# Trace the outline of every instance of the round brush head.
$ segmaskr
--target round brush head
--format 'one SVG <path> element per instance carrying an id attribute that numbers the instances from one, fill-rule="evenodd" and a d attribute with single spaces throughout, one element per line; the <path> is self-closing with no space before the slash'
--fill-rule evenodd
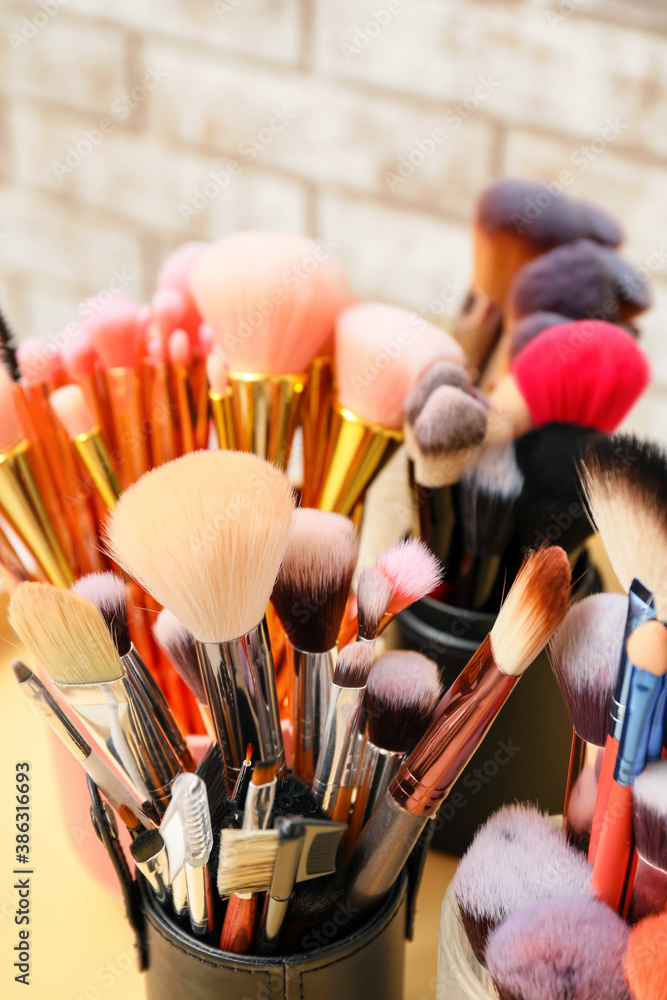
<path id="1" fill-rule="evenodd" d="M 49 397 L 49 403 L 71 440 L 81 435 L 87 434 L 95 428 L 95 420 L 91 412 L 82 389 L 78 385 L 70 384 L 54 391 Z"/>
<path id="2" fill-rule="evenodd" d="M 632 992 L 632 1000 L 663 1000 L 667 995 L 667 912 L 659 915 L 646 918 L 636 925 L 630 932 L 624 966 L 626 978 Z"/>
<path id="3" fill-rule="evenodd" d="M 121 577 L 110 571 L 88 574 L 78 579 L 71 589 L 94 604 L 102 616 L 120 657 L 130 652 L 131 642 L 125 584 Z"/>
<path id="4" fill-rule="evenodd" d="M 88 325 L 99 359 L 106 370 L 134 367 L 138 361 L 140 337 L 139 310 L 137 305 L 124 296 L 116 295 L 106 308 L 95 316 Z"/>
<path id="5" fill-rule="evenodd" d="M 425 403 L 414 424 L 414 436 L 421 450 L 430 455 L 442 455 L 453 452 L 459 452 L 480 447 L 486 435 L 488 416 L 488 408 L 472 395 L 453 385 L 443 385 L 436 388 Z"/>
<path id="6" fill-rule="evenodd" d="M 63 336 L 64 345 L 61 352 L 61 358 L 65 372 L 70 379 L 75 380 L 80 377 L 94 375 L 97 356 L 89 330 L 79 325 L 73 334 L 66 332 Z"/>
<path id="7" fill-rule="evenodd" d="M 405 418 L 409 423 L 414 424 L 431 394 L 438 388 L 442 386 L 453 386 L 468 393 L 472 391 L 472 382 L 467 372 L 461 365 L 446 361 L 436 361 L 421 374 L 407 395 L 404 408 Z"/>
<path id="8" fill-rule="evenodd" d="M 392 599 L 392 584 L 379 567 L 369 567 L 362 571 L 359 577 L 357 593 L 358 634 L 361 639 L 372 642 L 376 637 L 383 618 L 387 611 Z"/>
<path id="9" fill-rule="evenodd" d="M 409 753 L 424 734 L 441 693 L 440 673 L 437 664 L 417 652 L 399 650 L 384 653 L 373 663 L 368 678 L 364 703 L 369 739 L 377 746 L 390 752 Z"/>
<path id="10" fill-rule="evenodd" d="M 572 321 L 572 317 L 564 316 L 554 312 L 539 311 L 526 316 L 519 320 L 512 328 L 510 352 L 512 358 L 516 357 L 524 348 L 542 332 L 556 326 L 560 326 Z"/>

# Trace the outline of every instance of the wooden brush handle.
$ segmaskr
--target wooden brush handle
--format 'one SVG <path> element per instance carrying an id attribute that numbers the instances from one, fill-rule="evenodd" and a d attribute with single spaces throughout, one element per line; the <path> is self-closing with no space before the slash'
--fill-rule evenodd
<path id="1" fill-rule="evenodd" d="M 608 736 L 606 741 L 599 781 L 589 846 L 588 859 L 590 863 L 594 865 L 602 827 L 604 823 L 607 806 L 611 787 L 614 782 L 613 777 L 620 742 Z"/>
<path id="2" fill-rule="evenodd" d="M 220 942 L 220 949 L 237 954 L 247 954 L 252 947 L 254 938 L 258 912 L 259 895 L 255 895 L 248 899 L 236 896 L 232 896 L 229 900 L 224 920 Z"/>
<path id="3" fill-rule="evenodd" d="M 613 782 L 610 791 L 604 819 L 600 832 L 600 836 L 593 870 L 592 887 L 597 897 L 618 912 L 622 902 L 627 876 L 633 853 L 633 800 L 632 789 Z"/>

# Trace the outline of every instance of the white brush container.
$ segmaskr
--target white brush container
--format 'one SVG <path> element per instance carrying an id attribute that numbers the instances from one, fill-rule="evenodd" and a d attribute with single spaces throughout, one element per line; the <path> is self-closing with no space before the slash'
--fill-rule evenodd
<path id="1" fill-rule="evenodd" d="M 437 974 L 437 989 L 436 1000 L 498 1000 L 498 995 L 491 978 L 474 956 L 461 921 L 460 914 L 453 887 L 450 883 L 442 904 L 440 917 Z"/>

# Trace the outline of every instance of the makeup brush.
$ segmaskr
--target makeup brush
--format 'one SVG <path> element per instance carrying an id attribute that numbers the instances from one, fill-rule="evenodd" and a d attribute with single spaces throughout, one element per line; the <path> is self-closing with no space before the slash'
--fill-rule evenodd
<path id="1" fill-rule="evenodd" d="M 10 623 L 23 642 L 48 671 L 58 689 L 101 747 L 123 770 L 141 802 L 151 801 L 160 816 L 164 813 L 170 794 L 170 787 L 181 766 L 150 708 L 130 682 L 100 613 L 92 603 L 72 591 L 38 583 L 24 583 L 15 590 L 9 606 Z"/>
<path id="2" fill-rule="evenodd" d="M 364 697 L 364 712 L 368 735 L 363 754 L 350 834 L 353 841 L 385 795 L 389 784 L 405 756 L 412 750 L 426 730 L 441 693 L 440 675 L 437 665 L 425 656 L 411 651 L 390 651 L 380 656 L 371 667 Z"/>
<path id="3" fill-rule="evenodd" d="M 633 1000 L 662 1000 L 667 994 L 667 951 L 665 944 L 667 937 L 667 912 L 643 920 L 631 929 L 624 964 L 625 977 L 631 989 Z"/>
<path id="4" fill-rule="evenodd" d="M 55 699 L 26 664 L 19 660 L 13 660 L 12 667 L 22 693 L 26 698 L 38 711 L 61 741 L 77 759 L 114 808 L 124 819 L 133 816 L 134 820 L 131 829 L 140 832 L 143 828 L 150 829 L 151 821 L 117 776 L 90 746 L 80 732 Z"/>
<path id="5" fill-rule="evenodd" d="M 620 327 L 596 320 L 581 320 L 545 331 L 533 340 L 513 361 L 510 370 L 489 395 L 489 403 L 497 418 L 489 419 L 487 443 L 504 443 L 548 422 L 555 421 L 578 424 L 608 432 L 616 428 L 649 383 L 650 368 L 646 357 L 634 338 Z"/>
<path id="6" fill-rule="evenodd" d="M 305 237 L 248 231 L 234 233 L 212 244 L 193 262 L 189 277 L 191 291 L 205 321 L 214 329 L 217 342 L 230 364 L 229 383 L 232 389 L 235 435 L 238 446 L 286 468 L 310 363 L 330 337 L 337 314 L 353 300 L 342 266 L 329 249 Z"/>
<path id="7" fill-rule="evenodd" d="M 279 833 L 276 829 L 259 830 L 249 830 L 223 829 L 220 833 L 219 861 L 217 872 L 217 890 L 221 899 L 233 899 L 240 893 L 252 894 L 265 892 L 270 886 L 278 854 L 279 842 Z"/>
<path id="8" fill-rule="evenodd" d="M 364 303 L 345 310 L 337 319 L 335 361 L 337 393 L 317 504 L 321 508 L 349 515 L 373 479 L 398 447 L 402 440 L 403 408 L 406 396 L 423 370 L 434 361 L 445 360 L 463 365 L 464 357 L 461 348 L 451 337 L 416 314 L 392 306 L 375 303 Z"/>
<path id="9" fill-rule="evenodd" d="M 206 358 L 206 369 L 209 386 L 209 400 L 211 413 L 218 440 L 218 444 L 221 449 L 233 449 L 235 444 L 232 402 L 232 390 L 228 383 L 228 369 L 227 362 L 220 353 L 214 351 Z"/>
<path id="10" fill-rule="evenodd" d="M 73 575 L 36 482 L 33 464 L 33 448 L 25 435 L 15 406 L 11 380 L 4 366 L 0 364 L 0 508 L 12 528 L 31 552 L 48 580 L 59 586 L 67 586 L 73 581 Z"/>
<path id="11" fill-rule="evenodd" d="M 527 905 L 511 916 L 491 934 L 486 951 L 486 966 L 495 983 L 500 1000 L 554 1000 L 558 997 L 581 1000 L 631 1000 L 623 970 L 623 962 L 628 942 L 629 930 L 625 922 L 605 906 L 597 901 L 575 898 L 547 899 Z"/>
<path id="12" fill-rule="evenodd" d="M 509 346 L 510 362 L 533 340 L 543 332 L 556 326 L 560 326 L 571 322 L 573 317 L 563 315 L 558 313 L 543 311 L 538 311 L 523 317 L 513 325 L 511 332 L 511 341 Z"/>
<path id="13" fill-rule="evenodd" d="M 294 728 L 294 770 L 303 780 L 312 781 L 321 743 L 322 732 L 327 712 L 336 654 L 336 643 L 358 555 L 358 538 L 353 522 L 336 513 L 300 508 L 294 511 L 291 534 L 272 596 L 272 602 L 286 635 L 288 663 L 293 682 L 291 703 Z"/>
<path id="14" fill-rule="evenodd" d="M 5 367 L 13 382 L 17 382 L 20 377 L 20 373 L 16 355 L 17 347 L 15 334 L 4 312 L 0 309 L 0 361 Z"/>
<path id="15" fill-rule="evenodd" d="M 358 640 L 374 644 L 382 622 L 388 610 L 391 601 L 393 590 L 391 583 L 379 567 L 375 566 L 363 570 L 359 577 L 357 592 L 357 618 Z M 348 644 L 341 634 L 338 645 L 342 647 Z M 355 641 L 353 633 L 349 641 Z"/>
<path id="16" fill-rule="evenodd" d="M 559 687 L 573 722 L 573 739 L 563 813 L 567 823 L 570 794 L 588 762 L 589 746 L 605 747 L 618 667 L 623 651 L 628 602 L 623 594 L 593 594 L 573 605 L 548 647 L 549 659 Z"/>
<path id="17" fill-rule="evenodd" d="M 461 860 L 454 876 L 453 886 L 463 925 L 475 956 L 484 965 L 489 935 L 503 922 L 528 904 L 565 896 L 592 899 L 591 870 L 585 858 L 568 843 L 562 831 L 556 828 L 549 817 L 531 806 L 508 804 L 493 814 L 479 830 Z"/>
<path id="18" fill-rule="evenodd" d="M 460 364 L 448 361 L 435 361 L 422 372 L 406 396 L 404 404 L 404 421 L 414 425 L 429 398 L 436 389 L 445 386 L 458 388 L 467 393 L 472 393 L 473 387 L 471 379 L 465 368 Z"/>
<path id="19" fill-rule="evenodd" d="M 630 636 L 626 644 L 627 655 L 633 665 L 627 703 L 616 762 L 593 868 L 593 888 L 599 898 L 614 909 L 619 910 L 625 892 L 627 899 L 632 889 L 632 875 L 626 888 L 626 883 L 633 852 L 633 803 L 632 788 L 635 777 L 643 770 L 650 726 L 667 670 L 667 628 L 658 621 L 648 621 L 641 625 Z"/>
<path id="20" fill-rule="evenodd" d="M 635 780 L 633 790 L 633 825 L 638 861 L 629 917 L 632 924 L 649 915 L 663 913 L 667 908 L 667 760 L 648 764 Z"/>
<path id="21" fill-rule="evenodd" d="M 177 672 L 196 700 L 208 735 L 213 738 L 214 732 L 204 686 L 195 639 L 186 627 L 167 609 L 163 609 L 158 615 L 153 627 L 153 634 L 157 643 L 167 656 Z"/>
<path id="22" fill-rule="evenodd" d="M 88 408 L 93 415 L 93 424 L 100 427 L 103 438 L 109 443 L 112 439 L 110 414 L 107 399 L 102 386 L 102 380 L 98 378 L 97 363 L 97 354 L 89 331 L 84 324 L 77 324 L 74 330 L 66 330 L 63 337 L 64 342 L 61 352 L 62 363 L 68 381 L 80 387 L 84 395 Z"/>
<path id="23" fill-rule="evenodd" d="M 486 435 L 489 411 L 484 401 L 454 386 L 444 385 L 434 389 L 413 425 L 407 420 L 404 425 L 404 431 L 407 453 L 414 463 L 414 475 L 417 482 L 424 487 L 439 488 L 457 482 L 465 470 L 476 459 Z"/>
<path id="24" fill-rule="evenodd" d="M 189 282 L 190 272 L 194 263 L 208 247 L 208 243 L 201 241 L 192 241 L 181 245 L 165 259 L 158 274 L 156 284 L 158 290 L 170 289 L 177 292 L 181 300 L 181 312 L 179 321 L 182 327 L 188 333 L 194 345 L 202 319 L 191 291 Z"/>
<path id="25" fill-rule="evenodd" d="M 77 385 L 68 385 L 54 391 L 49 398 L 50 404 L 76 450 L 90 476 L 103 502 L 108 509 L 113 509 L 121 489 L 106 446 L 102 438 L 100 427 L 96 423 L 86 401 L 83 390 Z"/>
<path id="26" fill-rule="evenodd" d="M 111 572 L 86 575 L 74 584 L 72 589 L 95 605 L 102 617 L 111 637 L 125 671 L 139 687 L 144 698 L 148 702 L 155 717 L 185 770 L 194 772 L 196 763 L 169 705 L 162 691 L 150 672 L 133 644 L 130 633 L 126 593 L 123 579 Z"/>
<path id="27" fill-rule="evenodd" d="M 157 901 L 164 904 L 168 902 L 170 881 L 168 857 L 164 840 L 161 833 L 157 830 L 146 831 L 136 838 L 130 846 L 132 856 L 138 869 L 146 879 L 152 890 Z"/>
<path id="28" fill-rule="evenodd" d="M 343 647 L 337 657 L 320 751 L 317 761 L 312 790 L 318 803 L 329 813 L 334 808 L 347 755 L 358 735 L 362 722 L 361 712 L 367 678 L 373 662 L 373 645 L 359 641 Z"/>
<path id="29" fill-rule="evenodd" d="M 446 796 L 477 748 L 521 675 L 544 647 L 564 619 L 569 604 L 570 572 L 567 556 L 561 548 L 553 547 L 529 553 L 501 608 L 491 631 L 457 679 L 440 701 L 425 734 L 400 768 L 381 803 L 362 832 L 350 860 L 350 897 L 363 908 L 368 907 L 389 889 L 396 879 L 428 819 Z"/>
<path id="30" fill-rule="evenodd" d="M 167 854 L 170 902 L 175 916 L 183 919 L 187 917 L 188 909 L 188 891 L 185 868 L 186 852 L 186 833 L 184 827 L 184 820 L 180 805 L 180 799 L 184 791 L 183 786 L 177 786 L 175 780 L 172 784 L 170 800 L 161 819 L 159 830 L 164 842 L 165 849 Z"/>
<path id="31" fill-rule="evenodd" d="M 252 743 L 261 759 L 277 758 L 279 774 L 284 768 L 284 755 L 272 657 L 264 615 L 287 544 L 295 501 L 289 482 L 276 468 L 253 455 L 227 451 L 194 452 L 150 472 L 123 494 L 108 523 L 108 544 L 114 559 L 162 605 L 168 608 L 194 635 L 215 731 L 225 756 L 228 784 L 233 789 L 247 743 Z"/>
<path id="32" fill-rule="evenodd" d="M 514 445 L 485 448 L 474 466 L 463 475 L 460 486 L 463 535 L 465 548 L 455 592 L 455 600 L 458 607 L 477 609 L 484 607 L 491 595 L 500 569 L 502 556 L 510 541 L 514 525 L 516 504 L 524 485 L 524 477 L 517 463 Z"/>

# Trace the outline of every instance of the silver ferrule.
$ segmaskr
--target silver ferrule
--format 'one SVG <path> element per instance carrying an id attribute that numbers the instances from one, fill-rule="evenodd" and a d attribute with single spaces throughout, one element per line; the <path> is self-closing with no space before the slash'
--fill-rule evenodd
<path id="1" fill-rule="evenodd" d="M 361 709 L 365 688 L 343 688 L 334 684 L 331 688 L 331 696 L 325 726 L 322 748 L 319 755 L 312 787 L 312 791 L 317 801 L 325 811 L 331 810 L 335 804 L 347 756 L 357 738 L 361 722 Z"/>
<path id="2" fill-rule="evenodd" d="M 259 760 L 276 759 L 279 776 L 285 769 L 284 751 L 275 681 L 274 667 L 266 622 L 264 618 L 259 625 L 242 637 L 223 643 L 205 643 L 197 641 L 198 655 L 216 736 L 224 755 L 228 787 L 233 788 L 242 765 L 247 745 L 253 744 L 255 758 Z"/>
<path id="3" fill-rule="evenodd" d="M 171 875 L 171 882 L 170 886 L 172 901 L 172 905 L 174 912 L 178 917 L 182 917 L 186 915 L 188 911 L 188 892 L 186 872 L 186 865 L 184 864 L 175 875 Z"/>
<path id="4" fill-rule="evenodd" d="M 251 783 L 248 787 L 245 801 L 243 817 L 243 829 L 247 831 L 252 830 L 263 830 L 268 828 L 275 799 L 277 781 L 275 780 L 262 785 L 255 785 Z"/>
<path id="5" fill-rule="evenodd" d="M 145 861 L 139 862 L 135 862 L 137 867 L 142 873 L 151 887 L 157 900 L 161 903 L 167 902 L 169 895 L 169 886 L 170 882 L 168 860 L 166 848 L 164 846 L 160 851 L 151 858 Z"/>
<path id="6" fill-rule="evenodd" d="M 162 691 L 132 643 L 128 653 L 120 657 L 128 677 L 142 693 L 145 703 L 150 705 L 159 726 L 163 731 L 166 739 L 183 766 L 187 769 L 194 769 L 194 763 L 192 759 L 184 737 L 168 703 Z"/>
<path id="7" fill-rule="evenodd" d="M 213 929 L 214 910 L 210 879 L 207 863 L 202 859 L 201 864 L 185 862 L 184 869 L 185 875 L 189 916 L 192 932 L 201 937 Z"/>
<path id="8" fill-rule="evenodd" d="M 351 903 L 363 909 L 370 907 L 388 891 L 399 876 L 429 817 L 414 815 L 398 806 L 388 793 L 362 832 L 353 850 L 347 868 L 348 893 Z"/>
<path id="9" fill-rule="evenodd" d="M 351 740 L 342 774 L 340 783 L 341 787 L 350 787 L 357 786 L 361 767 L 364 755 L 365 739 L 365 733 L 362 727 L 362 720 L 360 717 L 360 723 L 355 737 Z"/>
<path id="10" fill-rule="evenodd" d="M 365 825 L 385 796 L 389 785 L 406 756 L 402 753 L 389 751 L 378 747 L 369 740 L 366 744 L 362 772 L 361 784 L 363 791 L 359 793 L 358 798 L 366 801 L 361 824 Z"/>
<path id="11" fill-rule="evenodd" d="M 160 817 L 169 803 L 171 785 L 182 769 L 170 745 L 165 742 L 164 735 L 149 707 L 126 676 L 109 683 L 78 685 L 57 684 L 58 689 L 108 756 L 121 768 L 141 802 L 151 801 Z"/>
<path id="12" fill-rule="evenodd" d="M 270 953 L 277 947 L 293 890 L 305 837 L 303 828 L 298 836 L 280 840 L 273 876 L 267 900 L 264 918 L 259 944 L 259 953 Z"/>
<path id="13" fill-rule="evenodd" d="M 299 777 L 308 783 L 312 781 L 320 752 L 329 703 L 334 668 L 337 651 L 336 647 L 324 653 L 303 652 L 287 643 L 287 666 L 291 666 L 294 739 L 294 770 Z"/>

